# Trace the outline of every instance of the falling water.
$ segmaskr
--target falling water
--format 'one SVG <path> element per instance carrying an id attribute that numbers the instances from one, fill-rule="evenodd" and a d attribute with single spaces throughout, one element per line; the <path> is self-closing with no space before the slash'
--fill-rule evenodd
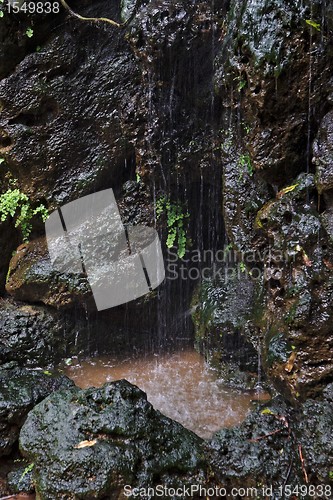
<path id="1" fill-rule="evenodd" d="M 79 333 L 80 331 L 78 330 L 80 329 L 76 330 L 75 334 L 74 347 L 77 348 L 78 344 Z"/>

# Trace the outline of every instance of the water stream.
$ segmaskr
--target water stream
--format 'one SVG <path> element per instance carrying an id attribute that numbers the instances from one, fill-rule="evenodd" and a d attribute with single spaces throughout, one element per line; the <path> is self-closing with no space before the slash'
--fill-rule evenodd
<path id="1" fill-rule="evenodd" d="M 104 356 L 86 359 L 78 363 L 66 368 L 66 373 L 80 388 L 97 387 L 114 380 L 125 379 L 139 387 L 147 393 L 148 400 L 161 412 L 204 438 L 210 438 L 214 432 L 223 427 L 229 427 L 241 423 L 250 410 L 253 401 L 257 399 L 258 394 L 229 389 L 222 380 L 218 378 L 216 371 L 207 366 L 202 356 L 192 349 L 188 349 L 180 352 L 166 355 L 155 355 L 127 358 Z M 261 400 L 268 395 L 260 395 Z"/>

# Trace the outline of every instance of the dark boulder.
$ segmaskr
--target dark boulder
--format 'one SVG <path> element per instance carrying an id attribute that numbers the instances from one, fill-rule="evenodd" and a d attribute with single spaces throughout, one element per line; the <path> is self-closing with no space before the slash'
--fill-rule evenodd
<path id="1" fill-rule="evenodd" d="M 205 463 L 201 447 L 202 440 L 190 431 L 154 410 L 141 390 L 124 380 L 104 385 L 101 389 L 75 389 L 60 391 L 51 395 L 31 411 L 21 431 L 20 440 L 20 448 L 23 455 L 36 464 L 33 473 L 37 491 L 41 498 L 117 498 L 126 484 L 135 487 L 147 487 L 163 483 L 172 486 L 201 482 L 205 480 Z"/>
<path id="2" fill-rule="evenodd" d="M 47 244 L 44 238 L 38 238 L 22 245 L 17 249 L 9 264 L 9 269 L 7 277 L 6 290 L 14 299 L 30 303 L 41 303 L 58 308 L 68 307 L 72 307 L 76 304 L 88 304 L 93 302 L 91 289 L 87 280 L 83 274 L 65 273 L 60 273 L 53 270 L 47 248 Z"/>
<path id="3" fill-rule="evenodd" d="M 23 368 L 0 368 L 0 456 L 9 454 L 18 438 L 20 430 L 30 410 L 38 403 L 48 396 L 49 394 L 62 388 L 68 388 L 74 385 L 67 377 L 63 376 L 54 375 L 50 372 L 31 370 Z"/>
<path id="4" fill-rule="evenodd" d="M 2 300 L 0 306 L 0 365 L 10 362 L 14 362 L 20 366 L 33 367 L 40 367 L 55 363 L 65 356 L 68 350 L 70 345 L 74 340 L 76 330 L 72 320 L 44 306 L 36 305 L 26 305 L 6 300 Z"/>

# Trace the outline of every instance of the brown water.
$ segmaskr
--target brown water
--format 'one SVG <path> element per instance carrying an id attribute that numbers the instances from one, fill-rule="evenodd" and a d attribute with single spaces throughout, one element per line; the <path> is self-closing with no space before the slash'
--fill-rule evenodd
<path id="1" fill-rule="evenodd" d="M 217 376 L 216 371 L 208 367 L 204 361 L 203 357 L 193 350 L 187 350 L 176 354 L 153 356 L 137 359 L 128 358 L 121 360 L 107 356 L 88 359 L 66 368 L 66 373 L 80 388 L 98 387 L 107 382 L 121 379 L 125 379 L 141 388 L 147 395 L 148 399 L 156 409 L 204 438 L 210 438 L 212 434 L 221 428 L 233 426 L 242 422 L 250 410 L 251 402 L 258 397 L 254 392 L 250 394 L 228 388 Z"/>

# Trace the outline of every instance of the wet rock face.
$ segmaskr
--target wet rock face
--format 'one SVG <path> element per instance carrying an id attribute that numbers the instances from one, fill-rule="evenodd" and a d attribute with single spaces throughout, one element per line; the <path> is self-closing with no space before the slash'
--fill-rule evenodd
<path id="1" fill-rule="evenodd" d="M 35 405 L 41 401 L 51 393 L 60 389 L 69 388 L 75 384 L 64 376 L 54 376 L 48 372 L 30 370 L 22 368 L 16 368 L 8 369 L 0 368 L 0 456 L 7 455 L 10 453 L 14 444 L 18 439 L 19 433 L 28 413 Z"/>
<path id="2" fill-rule="evenodd" d="M 133 118 L 137 88 L 140 78 L 140 72 L 128 44 L 124 39 L 124 32 L 105 24 L 93 25 L 87 23 L 69 22 L 65 29 L 57 27 L 52 36 L 39 51 L 27 55 L 12 74 L 1 81 L 0 88 L 1 109 L 0 132 L 1 139 L 0 150 L 13 177 L 18 178 L 20 187 L 34 200 L 44 200 L 53 206 L 69 201 L 90 192 L 92 184 L 96 190 L 116 185 L 127 176 L 125 161 L 131 158 L 134 152 L 129 142 L 133 139 L 129 115 Z M 90 6 L 85 14 L 117 16 L 117 9 L 101 1 L 98 5 Z M 34 32 L 38 33 L 39 24 L 34 27 Z"/>
<path id="3" fill-rule="evenodd" d="M 201 444 L 202 440 L 176 423 L 154 410 L 143 392 L 126 381 L 119 381 L 104 385 L 101 389 L 74 390 L 58 391 L 46 399 L 30 413 L 21 432 L 20 439 L 20 447 L 23 454 L 35 463 L 34 476 L 37 491 L 42 498 L 104 498 L 117 498 L 126 484 L 136 487 L 147 487 L 156 484 L 168 484 L 172 486 L 204 481 L 205 462 L 202 456 Z"/>
<path id="4" fill-rule="evenodd" d="M 333 112 L 329 112 L 323 119 L 320 125 L 317 137 L 314 143 L 313 156 L 314 154 L 314 161 L 316 165 L 316 183 L 319 194 L 333 189 Z"/>
<path id="5" fill-rule="evenodd" d="M 326 63 L 330 53 L 330 42 L 322 40 L 330 25 L 329 18 L 321 1 L 315 4 L 308 2 L 283 2 L 279 0 L 271 0 L 267 2 L 259 2 L 255 0 L 242 1 L 234 0 L 230 6 L 225 42 L 218 59 L 219 63 L 216 73 L 216 87 L 224 90 L 226 85 L 234 98 L 227 105 L 242 109 L 242 119 L 249 128 L 249 132 L 244 142 L 251 156 L 254 166 L 269 183 L 282 186 L 302 171 L 302 163 L 306 163 L 307 147 L 307 137 L 309 122 L 312 130 L 311 139 L 318 122 L 318 116 L 322 116 L 326 106 L 325 100 L 330 88 L 329 81 L 331 76 Z M 326 19 L 318 32 L 306 23 L 306 19 Z M 309 81 L 311 77 L 311 106 L 316 106 L 316 116 L 309 116 Z M 228 103 L 228 97 L 224 96 L 224 100 Z"/>
<path id="6" fill-rule="evenodd" d="M 143 330 L 138 330 L 136 313 L 126 309 L 126 305 L 98 313 L 89 313 L 83 308 L 76 307 L 75 314 L 71 311 L 33 304 L 26 305 L 9 299 L 1 301 L 0 316 L 0 365 L 15 365 L 32 368 L 54 366 L 66 358 L 82 354 L 89 355 L 110 353 L 114 355 L 128 353 L 144 351 L 147 345 L 152 345 L 154 349 L 158 350 L 160 343 L 155 330 L 157 310 L 153 307 L 148 307 L 146 303 L 141 304 L 144 317 L 141 322 L 144 326 Z M 123 321 L 127 314 L 136 320 Z"/>
<path id="7" fill-rule="evenodd" d="M 254 248 L 260 248 L 263 242 L 261 236 L 254 231 L 256 213 L 271 196 L 272 190 L 268 183 L 255 173 L 252 159 L 247 150 L 246 145 L 243 139 L 239 142 L 238 134 L 236 130 L 229 129 L 222 138 L 221 148 L 223 167 L 223 213 L 226 226 L 226 231 L 231 242 L 236 242 L 235 249 L 240 255 L 240 260 L 246 259 L 247 256 L 253 261 Z"/>
<path id="8" fill-rule="evenodd" d="M 79 303 L 93 303 L 92 294 L 88 281 L 84 275 L 64 273 L 60 273 L 53 270 L 47 248 L 47 244 L 44 238 L 40 238 L 20 246 L 11 260 L 7 279 L 6 290 L 11 296 L 17 300 L 23 301 L 31 303 L 41 302 L 47 305 L 59 308 L 67 308 Z"/>
<path id="9" fill-rule="evenodd" d="M 196 330 L 196 344 L 205 355 L 208 360 L 217 370 L 222 371 L 223 376 L 230 384 L 248 387 L 251 383 L 248 376 L 238 370 L 257 372 L 258 366 L 257 340 L 254 334 L 255 328 L 250 319 L 253 313 L 254 301 L 254 284 L 241 270 L 237 264 L 229 263 L 229 266 L 221 267 L 220 273 L 216 272 L 216 276 L 203 282 L 199 287 L 192 303 L 194 310 L 192 317 Z"/>
<path id="10" fill-rule="evenodd" d="M 255 488 L 261 493 L 262 484 L 272 486 L 271 495 L 281 496 L 281 489 L 285 483 L 285 478 L 288 477 L 288 484 L 294 488 L 303 484 L 320 485 L 333 485 L 330 473 L 333 463 L 331 448 L 331 440 L 327 438 L 332 428 L 332 399 L 327 396 L 324 400 L 318 401 L 310 400 L 300 407 L 298 411 L 294 411 L 279 398 L 275 399 L 266 406 L 255 411 L 237 428 L 222 430 L 216 433 L 209 445 L 214 451 L 211 456 L 213 469 L 216 470 L 217 478 L 228 486 Z M 301 455 L 304 460 L 302 468 Z"/>
<path id="11" fill-rule="evenodd" d="M 270 252 L 264 260 L 264 281 L 266 304 L 259 322 L 265 329 L 264 346 L 266 370 L 279 389 L 286 397 L 294 399 L 310 397 L 320 392 L 333 375 L 332 353 L 333 340 L 331 327 L 333 311 L 332 306 L 332 266 L 331 262 L 332 246 L 327 233 L 322 225 L 315 203 L 315 187 L 313 175 L 301 175 L 297 178 L 293 184 L 278 193 L 276 199 L 269 202 L 258 212 L 256 222 L 257 231 L 266 236 Z"/>
<path id="12" fill-rule="evenodd" d="M 142 69 L 143 99 L 141 108 L 145 121 L 144 134 L 137 140 L 137 158 L 138 168 L 142 174 L 152 177 L 164 187 L 166 183 L 186 185 L 199 180 L 202 175 L 207 182 L 212 182 L 211 155 L 213 144 L 211 123 L 219 120 L 213 103 L 212 84 L 213 64 L 219 33 L 219 18 L 225 10 L 225 2 L 220 1 L 214 2 L 214 9 L 204 1 L 195 2 L 162 0 L 153 0 L 142 4 L 130 26 L 128 39 Z M 124 2 L 124 13 L 131 2 Z"/>
<path id="13" fill-rule="evenodd" d="M 10 181 L 17 179 L 17 187 L 28 196 L 33 205 L 42 202 L 50 209 L 94 191 L 110 187 L 119 189 L 125 179 L 134 178 L 135 154 L 132 144 L 136 136 L 140 134 L 140 107 L 137 103 L 140 87 L 141 74 L 129 44 L 125 39 L 125 32 L 104 23 L 94 24 L 69 20 L 66 12 L 61 6 L 59 14 L 22 16 L 10 15 L 6 12 L 1 20 L 0 74 L 2 79 L 0 85 L 0 157 L 6 161 L 1 164 L 0 178 L 4 192 Z M 19 234 L 8 224 L 0 223 L 0 238 L 3 251 L 0 266 L 0 292 L 3 293 L 8 264 L 12 253 L 22 240 Z M 101 16 L 119 19 L 119 4 L 101 1 L 90 4 L 82 1 L 78 10 L 88 16 Z M 33 37 L 29 39 L 25 33 L 33 22 Z M 41 236 L 44 230 L 41 226 L 33 237 Z M 26 288 L 21 298 L 25 300 Z"/>
<path id="14" fill-rule="evenodd" d="M 288 399 L 295 401 L 319 394 L 333 376 L 333 367 L 330 353 L 332 348 L 332 272 L 331 257 L 333 232 L 331 170 L 331 112 L 328 113 L 331 88 L 330 56 L 333 46 L 326 35 L 332 28 L 331 12 L 320 2 L 282 2 L 273 0 L 268 2 L 232 2 L 224 43 L 217 61 L 216 84 L 226 105 L 230 107 L 234 122 L 230 121 L 229 130 L 224 132 L 221 149 L 223 162 L 224 212 L 227 233 L 236 250 L 242 255 L 248 271 L 262 289 L 262 302 L 254 318 L 261 339 L 265 370 L 276 387 Z M 313 28 L 307 21 L 315 19 L 322 20 L 318 29 Z M 314 163 L 311 162 L 312 144 L 319 126 L 319 130 L 313 146 Z M 318 202 L 318 192 L 323 194 Z M 225 93 L 225 87 L 229 92 L 229 98 Z"/>
<path id="15" fill-rule="evenodd" d="M 73 335 L 73 324 L 67 319 L 68 323 L 66 323 L 66 317 L 51 311 L 44 306 L 28 305 L 24 305 L 9 301 L 2 300 L 0 311 L 0 365 L 7 363 L 12 361 L 20 365 L 29 367 L 44 366 L 57 362 L 65 355 L 70 343 Z"/>

